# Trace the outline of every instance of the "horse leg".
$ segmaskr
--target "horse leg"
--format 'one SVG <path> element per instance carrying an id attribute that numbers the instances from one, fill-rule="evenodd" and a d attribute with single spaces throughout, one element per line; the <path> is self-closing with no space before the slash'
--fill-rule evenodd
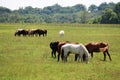
<path id="1" fill-rule="evenodd" d="M 40 33 L 39 36 L 40 38 Z"/>
<path id="2" fill-rule="evenodd" d="M 56 51 L 54 51 L 54 55 L 56 59 Z"/>
<path id="3" fill-rule="evenodd" d="M 60 56 L 60 53 L 58 53 L 58 63 L 60 59 L 59 60 Z M 61 54 L 61 56 L 62 56 L 62 55 Z"/>
<path id="4" fill-rule="evenodd" d="M 51 53 L 51 54 L 53 58 L 53 49 Z"/>
<path id="5" fill-rule="evenodd" d="M 107 53 L 103 52 L 104 56 L 104 62 L 106 59 L 106 54 Z"/>
<path id="6" fill-rule="evenodd" d="M 67 62 L 67 56 L 65 56 L 65 62 Z"/>
<path id="7" fill-rule="evenodd" d="M 91 56 L 93 59 L 93 52 L 91 52 Z"/>
<path id="8" fill-rule="evenodd" d="M 65 56 L 61 55 L 61 58 L 63 62 L 63 57 Z"/>
<path id="9" fill-rule="evenodd" d="M 63 58 L 64 62 L 68 62 L 67 61 L 68 52 L 67 55 L 63 55 Z"/>
<path id="10" fill-rule="evenodd" d="M 107 54 L 109 57 L 110 61 L 112 61 L 111 57 L 108 51 L 107 50 Z"/>
<path id="11" fill-rule="evenodd" d="M 51 54 L 52 56 L 53 58 L 53 55 L 56 59 L 56 51 L 52 50 Z"/>
<path id="12" fill-rule="evenodd" d="M 58 62 L 59 60 L 60 54 L 61 56 L 62 61 L 65 61 L 64 56 L 64 51 L 63 48 L 61 52 L 62 53 L 58 52 Z"/>
<path id="13" fill-rule="evenodd" d="M 77 56 L 78 58 L 79 54 L 75 54 L 75 61 L 77 61 Z"/>
<path id="14" fill-rule="evenodd" d="M 81 60 L 82 63 L 83 61 L 83 56 L 80 56 Z"/>
<path id="15" fill-rule="evenodd" d="M 78 57 L 78 62 L 80 62 L 80 58 L 82 63 L 82 59 L 80 54 L 77 54 L 75 55 L 77 60 Z"/>

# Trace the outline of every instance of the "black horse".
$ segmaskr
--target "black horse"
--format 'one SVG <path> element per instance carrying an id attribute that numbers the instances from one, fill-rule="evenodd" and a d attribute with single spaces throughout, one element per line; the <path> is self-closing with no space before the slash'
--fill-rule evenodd
<path id="1" fill-rule="evenodd" d="M 56 52 L 58 51 L 58 47 L 59 41 L 53 41 L 55 42 L 50 42 L 50 47 L 52 51 L 51 53 L 52 57 L 55 57 L 56 59 Z"/>

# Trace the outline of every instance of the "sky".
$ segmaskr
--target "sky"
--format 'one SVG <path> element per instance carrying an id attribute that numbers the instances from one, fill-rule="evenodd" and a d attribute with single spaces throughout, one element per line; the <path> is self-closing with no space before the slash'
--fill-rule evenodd
<path id="1" fill-rule="evenodd" d="M 20 8 L 24 8 L 28 6 L 32 6 L 33 8 L 37 7 L 38 8 L 43 8 L 49 6 L 51 6 L 55 4 L 58 4 L 63 7 L 69 6 L 73 6 L 77 4 L 82 4 L 86 6 L 87 8 L 92 4 L 96 4 L 94 5 L 98 6 L 102 3 L 105 2 L 109 3 L 110 2 L 114 2 L 115 3 L 120 2 L 120 0 L 0 0 L 0 6 L 8 8 L 12 10 L 15 10 Z"/>

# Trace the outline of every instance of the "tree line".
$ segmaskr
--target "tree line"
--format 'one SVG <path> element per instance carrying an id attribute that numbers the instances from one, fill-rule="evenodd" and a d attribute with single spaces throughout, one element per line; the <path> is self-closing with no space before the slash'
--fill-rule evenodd
<path id="1" fill-rule="evenodd" d="M 102 3 L 98 6 L 97 6 L 94 4 L 90 5 L 87 10 L 86 5 L 81 4 L 77 4 L 73 6 L 69 7 L 63 7 L 57 4 L 56 4 L 52 6 L 44 7 L 43 9 L 39 8 L 34 8 L 30 6 L 28 6 L 24 8 L 20 8 L 17 10 L 11 10 L 5 7 L 0 6 L 0 23 L 79 23 L 86 24 L 84 23 L 97 24 L 120 24 L 120 2 L 116 3 L 116 4 L 112 2 L 108 3 L 104 2 L 105 3 Z"/>

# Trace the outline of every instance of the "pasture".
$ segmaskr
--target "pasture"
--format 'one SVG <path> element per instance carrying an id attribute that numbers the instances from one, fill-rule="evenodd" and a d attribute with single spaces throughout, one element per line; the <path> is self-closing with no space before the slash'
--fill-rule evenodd
<path id="1" fill-rule="evenodd" d="M 24 24 L 20 23 L 22 24 L 0 24 L 0 80 L 119 80 L 120 78 L 120 29 L 120 25 L 116 25 L 112 24 L 111 25 L 107 24 Z M 71 54 L 68 58 L 68 59 L 67 63 L 63 63 L 60 59 L 60 62 L 57 62 L 57 58 L 52 58 L 51 55 L 51 50 L 48 44 L 52 41 L 58 41 L 66 41 L 77 42 L 85 44 L 89 42 L 105 42 L 109 43 L 110 46 L 109 51 L 111 55 L 112 61 L 109 60 L 108 55 L 106 58 L 107 61 L 103 61 L 103 53 L 94 53 L 94 55 L 93 59 L 90 59 L 89 64 L 87 64 L 79 62 L 75 62 L 74 59 L 74 55 Z M 14 37 L 14 33 L 18 28 L 31 29 L 38 28 L 43 29 L 47 29 L 48 33 L 47 37 L 42 37 L 44 36 L 38 37 L 22 37 L 24 36 L 18 37 Z M 59 36 L 59 32 L 60 30 L 64 30 L 66 34 L 62 37 Z"/>

